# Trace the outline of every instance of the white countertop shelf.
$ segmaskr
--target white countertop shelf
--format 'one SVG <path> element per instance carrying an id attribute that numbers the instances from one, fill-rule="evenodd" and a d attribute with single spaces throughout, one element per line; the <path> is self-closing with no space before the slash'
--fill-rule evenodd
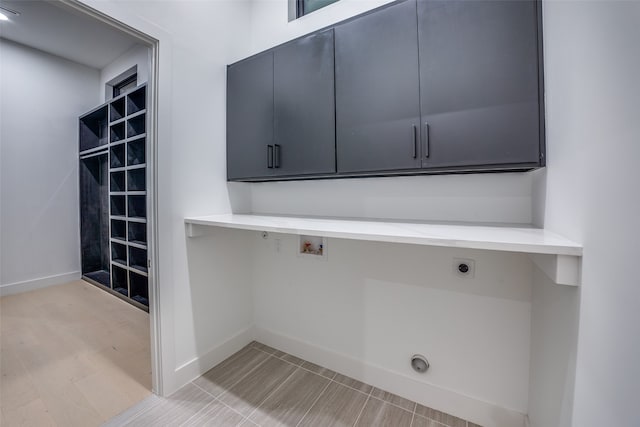
<path id="1" fill-rule="evenodd" d="M 579 279 L 580 259 L 582 255 L 582 246 L 555 233 L 542 229 L 524 226 L 478 225 L 464 223 L 456 224 L 358 219 L 346 219 L 260 215 L 244 214 L 223 214 L 207 216 L 185 218 L 188 237 L 195 237 L 202 234 L 201 226 L 210 226 L 237 229 L 262 231 L 301 235 L 314 235 L 323 237 L 448 247 L 515 252 L 535 254 L 532 258 L 556 283 L 578 285 Z"/>

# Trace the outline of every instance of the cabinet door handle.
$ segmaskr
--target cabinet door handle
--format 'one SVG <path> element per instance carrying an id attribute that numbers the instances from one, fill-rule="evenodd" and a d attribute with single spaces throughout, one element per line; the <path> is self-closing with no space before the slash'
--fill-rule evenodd
<path id="1" fill-rule="evenodd" d="M 279 144 L 275 144 L 274 147 L 274 167 L 276 168 L 280 168 L 280 146 Z"/>
<path id="2" fill-rule="evenodd" d="M 269 168 L 273 168 L 274 166 L 274 146 L 272 145 L 267 145 L 267 167 Z"/>
<path id="3" fill-rule="evenodd" d="M 417 130 L 417 129 L 416 125 L 413 125 L 413 157 L 414 159 L 417 158 L 418 152 Z"/>
<path id="4" fill-rule="evenodd" d="M 424 124 L 425 142 L 425 157 L 428 158 L 430 153 L 430 144 L 429 129 L 429 125 L 426 121 Z"/>

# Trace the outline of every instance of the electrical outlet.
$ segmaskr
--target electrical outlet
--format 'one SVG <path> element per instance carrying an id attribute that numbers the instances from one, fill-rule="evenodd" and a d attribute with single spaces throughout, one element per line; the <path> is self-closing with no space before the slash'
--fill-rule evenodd
<path id="1" fill-rule="evenodd" d="M 475 274 L 475 261 L 472 259 L 467 259 L 453 258 L 453 270 L 454 274 L 460 277 L 469 278 L 473 278 Z"/>
<path id="2" fill-rule="evenodd" d="M 278 239 L 274 239 L 274 246 L 276 254 L 281 252 L 281 239 L 277 238 Z"/>

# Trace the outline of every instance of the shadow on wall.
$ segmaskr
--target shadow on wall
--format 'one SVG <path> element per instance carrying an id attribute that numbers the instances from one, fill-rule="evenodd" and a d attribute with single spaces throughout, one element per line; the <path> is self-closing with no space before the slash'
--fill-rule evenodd
<path id="1" fill-rule="evenodd" d="M 323 216 L 336 216 L 370 218 L 392 218 L 409 220 L 456 221 L 502 223 L 531 223 L 532 201 L 532 175 L 528 173 L 495 173 L 487 174 L 410 176 L 404 177 L 361 178 L 251 183 L 228 183 L 228 191 L 234 213 L 254 213 Z"/>
<path id="2" fill-rule="evenodd" d="M 532 264 L 526 255 L 489 251 L 479 251 L 336 239 L 328 239 L 326 261 L 298 256 L 299 244 L 297 236 L 273 233 L 265 240 L 257 232 L 254 238 L 255 254 L 254 307 L 257 335 L 267 339 L 266 343 L 314 362 L 431 406 L 442 402 L 426 401 L 427 390 L 441 396 L 451 392 L 487 402 L 526 413 L 529 364 L 530 302 Z M 475 278 L 459 278 L 453 270 L 453 257 L 475 259 Z M 414 373 L 409 364 L 410 356 L 416 353 L 424 354 L 432 363 L 432 368 L 424 375 Z M 420 384 L 413 396 L 410 384 Z M 451 413 L 455 408 L 440 408 Z"/>
<path id="3" fill-rule="evenodd" d="M 552 283 L 540 269 L 533 267 L 531 348 L 529 398 L 529 418 L 531 427 L 558 427 L 571 426 L 573 407 L 579 322 L 579 314 L 581 287 L 563 286 Z"/>
<path id="4" fill-rule="evenodd" d="M 543 168 L 538 170 L 530 172 L 532 179 L 532 224 L 537 227 L 544 228 L 545 222 L 547 183 L 547 168 Z"/>
<path id="5" fill-rule="evenodd" d="M 189 344 L 176 349 L 176 367 L 180 370 L 185 369 L 184 380 L 190 380 L 212 367 L 247 343 L 243 339 L 242 333 L 250 334 L 253 323 L 251 287 L 252 281 L 250 233 L 245 231 L 206 227 L 202 236 L 196 237 L 186 237 L 188 276 L 188 283 L 176 283 L 174 293 L 175 307 L 191 307 L 175 314 L 175 334 L 184 334 L 191 330 L 194 337 L 182 337 L 181 341 Z"/>

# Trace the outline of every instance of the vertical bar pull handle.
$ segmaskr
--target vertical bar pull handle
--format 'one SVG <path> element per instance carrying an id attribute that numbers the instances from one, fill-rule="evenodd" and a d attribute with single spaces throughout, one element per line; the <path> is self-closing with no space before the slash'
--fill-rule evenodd
<path id="1" fill-rule="evenodd" d="M 273 168 L 274 166 L 274 146 L 272 145 L 267 145 L 267 167 L 269 168 Z"/>
<path id="2" fill-rule="evenodd" d="M 414 159 L 417 158 L 418 154 L 418 144 L 417 133 L 417 129 L 416 125 L 413 125 L 413 157 Z"/>
<path id="3" fill-rule="evenodd" d="M 274 159 L 273 163 L 275 168 L 280 168 L 280 146 L 279 144 L 275 144 L 274 147 Z"/>
<path id="4" fill-rule="evenodd" d="M 430 153 L 430 146 L 429 129 L 429 125 L 426 121 L 424 124 L 425 142 L 425 157 L 428 158 Z"/>

